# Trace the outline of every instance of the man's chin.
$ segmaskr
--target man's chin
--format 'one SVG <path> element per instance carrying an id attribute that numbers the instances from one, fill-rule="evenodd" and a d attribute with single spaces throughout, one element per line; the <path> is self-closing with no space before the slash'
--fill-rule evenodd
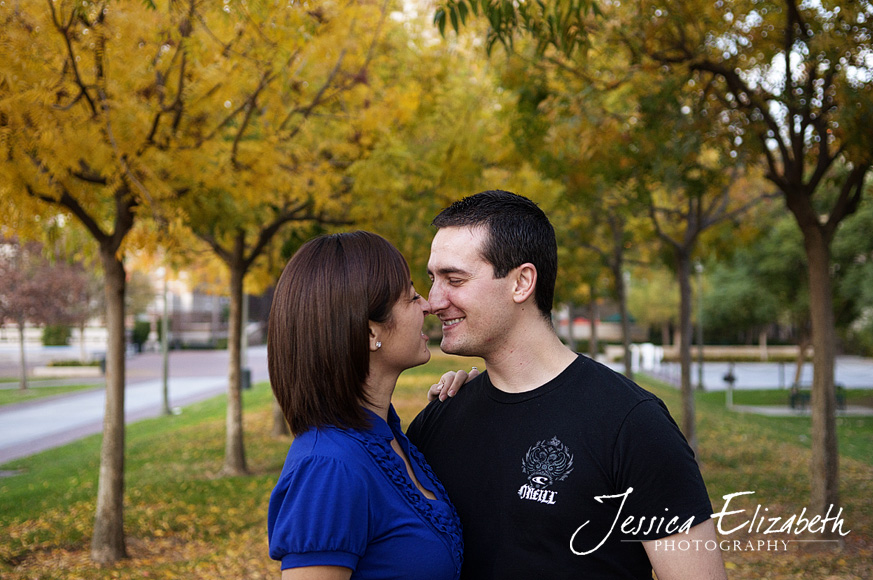
<path id="1" fill-rule="evenodd" d="M 455 345 L 447 342 L 444 335 L 440 343 L 440 349 L 446 354 L 455 354 L 454 349 Z"/>
<path id="2" fill-rule="evenodd" d="M 444 336 L 441 341 L 440 346 L 441 350 L 446 354 L 456 355 L 461 356 L 476 356 L 469 353 L 466 348 L 462 345 L 455 342 L 447 341 Z"/>

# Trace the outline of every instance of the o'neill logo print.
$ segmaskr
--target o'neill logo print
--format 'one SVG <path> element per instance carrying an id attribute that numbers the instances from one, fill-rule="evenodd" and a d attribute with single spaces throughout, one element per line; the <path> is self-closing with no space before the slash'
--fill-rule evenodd
<path id="1" fill-rule="evenodd" d="M 551 485 L 566 478 L 573 471 L 573 456 L 566 447 L 554 436 L 550 441 L 541 441 L 530 448 L 522 460 L 522 470 L 528 477 L 528 483 L 521 486 L 518 492 L 519 498 L 547 504 L 554 504 L 558 492 L 548 489 Z"/>

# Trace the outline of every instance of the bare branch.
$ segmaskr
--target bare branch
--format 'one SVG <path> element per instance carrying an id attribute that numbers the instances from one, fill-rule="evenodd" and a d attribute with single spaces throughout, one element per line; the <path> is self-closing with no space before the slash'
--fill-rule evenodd
<path id="1" fill-rule="evenodd" d="M 47 0 L 48 2 L 53 21 L 56 29 L 63 37 L 70 65 L 74 75 L 75 81 L 81 92 L 80 96 L 85 98 L 94 117 L 98 115 L 98 111 L 95 103 L 88 92 L 87 87 L 83 80 L 76 61 L 76 57 L 70 37 L 70 30 L 74 21 L 75 10 L 71 10 L 70 19 L 66 24 L 62 26 L 59 21 L 52 0 Z"/>
<path id="2" fill-rule="evenodd" d="M 284 131 L 294 115 L 301 114 L 304 120 L 310 115 L 313 109 L 321 103 L 324 95 L 330 87 L 334 79 L 337 75 L 340 69 L 346 53 L 346 49 L 342 49 L 336 63 L 324 83 L 320 88 L 309 104 L 304 107 L 297 107 L 291 110 L 279 126 L 279 131 Z M 291 136 L 295 135 L 300 129 L 300 124 L 295 129 L 291 130 Z"/>
<path id="3" fill-rule="evenodd" d="M 838 199 L 834 205 L 827 221 L 823 228 L 828 240 L 832 239 L 840 222 L 847 216 L 850 215 L 856 211 L 863 195 L 866 174 L 871 168 L 871 164 L 858 164 L 853 167 L 849 175 L 843 183 Z"/>
<path id="4" fill-rule="evenodd" d="M 250 251 L 248 256 L 244 261 L 244 268 L 247 270 L 283 225 L 292 221 L 309 221 L 317 218 L 307 210 L 311 207 L 311 201 L 305 200 L 285 208 L 273 221 L 260 230 L 256 241 Z"/>
<path id="5" fill-rule="evenodd" d="M 232 146 L 231 157 L 231 161 L 235 166 L 239 164 L 237 157 L 239 144 L 248 126 L 252 116 L 257 108 L 257 99 L 262 92 L 275 77 L 268 71 L 263 74 L 258 86 L 252 94 L 247 100 L 247 106 L 245 116 L 235 137 Z"/>
<path id="6" fill-rule="evenodd" d="M 103 231 L 101 227 L 67 190 L 54 179 L 50 177 L 50 181 L 59 189 L 61 193 L 60 197 L 56 197 L 35 191 L 30 184 L 25 185 L 28 195 L 34 198 L 50 204 L 66 208 L 79 220 L 98 242 L 102 244 L 109 239 L 109 235 Z"/>

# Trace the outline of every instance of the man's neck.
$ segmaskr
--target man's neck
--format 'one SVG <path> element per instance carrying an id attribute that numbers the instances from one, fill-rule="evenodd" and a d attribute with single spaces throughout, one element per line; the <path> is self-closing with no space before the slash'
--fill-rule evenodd
<path id="1" fill-rule="evenodd" d="M 564 345 L 550 327 L 527 328 L 519 340 L 505 344 L 502 348 L 486 357 L 485 361 L 490 381 L 497 389 L 510 393 L 519 393 L 529 391 L 543 385 L 556 377 L 562 372 L 579 356 Z"/>

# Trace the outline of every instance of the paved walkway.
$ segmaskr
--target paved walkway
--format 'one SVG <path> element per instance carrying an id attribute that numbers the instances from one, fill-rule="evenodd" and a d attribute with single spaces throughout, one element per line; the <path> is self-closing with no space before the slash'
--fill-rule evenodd
<path id="1" fill-rule="evenodd" d="M 766 389 L 789 388 L 794 380 L 795 367 L 794 363 L 761 363 L 752 362 L 733 364 L 733 372 L 736 379 L 734 390 Z M 835 362 L 835 381 L 848 389 L 873 389 L 873 359 L 847 356 L 839 356 Z M 723 379 L 729 368 L 729 363 L 717 362 L 705 362 L 703 366 L 703 383 L 706 391 L 726 390 L 726 384 Z M 680 370 L 679 363 L 662 363 L 652 368 L 639 371 L 678 386 L 680 379 Z M 812 383 L 813 368 L 811 362 L 803 365 L 800 382 L 804 386 Z M 694 361 L 691 368 L 692 383 L 696 386 L 698 382 L 698 365 Z"/>
<path id="2" fill-rule="evenodd" d="M 750 413 L 768 416 L 779 417 L 797 417 L 810 416 L 810 410 L 808 407 L 804 409 L 794 409 L 788 406 L 738 405 L 734 405 L 731 410 L 743 413 Z M 849 405 L 844 409 L 837 410 L 837 417 L 856 417 L 873 416 L 873 408 L 854 405 Z"/>
<path id="3" fill-rule="evenodd" d="M 102 431 L 105 397 L 102 380 L 98 379 L 93 389 L 55 397 L 34 400 L 0 407 L 0 465 L 16 459 L 70 442 Z M 225 393 L 227 388 L 228 356 L 226 351 L 173 351 L 170 355 L 170 378 L 168 384 L 170 405 L 176 408 Z M 128 423 L 145 418 L 159 416 L 163 411 L 163 403 L 160 354 L 148 353 L 127 357 L 127 382 L 125 396 L 125 416 Z M 266 346 L 249 348 L 247 367 L 251 369 L 253 383 L 268 380 L 266 365 Z M 77 384 L 88 384 L 88 380 L 80 380 Z M 36 381 L 34 389 L 42 382 Z"/>
<path id="4" fill-rule="evenodd" d="M 809 408 L 801 409 L 793 409 L 787 403 L 787 390 L 793 381 L 795 369 L 794 363 L 737 363 L 731 368 L 736 379 L 734 390 L 786 389 L 786 402 L 785 406 L 745 405 L 733 405 L 732 411 L 778 417 L 810 416 Z M 873 389 L 873 360 L 856 357 L 837 357 L 835 369 L 835 381 L 848 389 Z M 723 379 L 731 365 L 719 362 L 710 362 L 703 365 L 703 383 L 706 391 L 725 391 L 727 386 Z M 653 369 L 640 371 L 678 387 L 680 381 L 679 363 L 662 363 Z M 855 405 L 850 405 L 845 409 L 837 411 L 837 416 L 873 416 L 873 408 Z M 802 370 L 800 383 L 808 387 L 812 381 L 813 366 L 807 362 Z M 693 363 L 691 371 L 692 381 L 696 388 L 699 378 L 697 363 Z"/>
<path id="5" fill-rule="evenodd" d="M 101 432 L 104 409 L 103 379 L 91 379 L 95 385 L 94 389 L 56 397 L 0 407 L 0 464 Z M 226 351 L 172 351 L 170 355 L 170 374 L 169 389 L 171 406 L 178 407 L 226 393 L 228 360 Z M 130 422 L 160 415 L 162 411 L 161 358 L 156 352 L 128 356 L 127 362 L 126 420 Z M 741 363 L 734 366 L 737 390 L 785 387 L 793 377 L 793 365 L 774 363 Z M 873 360 L 854 357 L 839 357 L 836 366 L 836 380 L 847 388 L 873 388 Z M 247 367 L 251 369 L 253 382 L 268 381 L 265 346 L 249 348 Z M 724 390 L 725 384 L 722 379 L 728 368 L 727 363 L 705 363 L 704 368 L 704 384 L 707 390 Z M 736 406 L 734 410 L 777 416 L 796 416 L 804 413 L 785 407 Z M 675 384 L 679 377 L 678 364 L 664 364 L 653 371 L 643 371 Z M 0 374 L 16 376 L 16 362 L 0 353 Z M 862 407 L 851 407 L 839 413 L 853 416 L 873 414 L 873 410 Z M 802 382 L 811 383 L 811 365 L 804 368 Z M 58 381 L 33 381 L 34 388 Z M 36 362 L 43 353 L 28 354 L 29 360 Z M 695 364 L 691 374 L 696 384 L 698 374 Z M 89 384 L 84 380 L 77 380 L 79 384 Z M 17 383 L 1 385 L 9 387 Z"/>

